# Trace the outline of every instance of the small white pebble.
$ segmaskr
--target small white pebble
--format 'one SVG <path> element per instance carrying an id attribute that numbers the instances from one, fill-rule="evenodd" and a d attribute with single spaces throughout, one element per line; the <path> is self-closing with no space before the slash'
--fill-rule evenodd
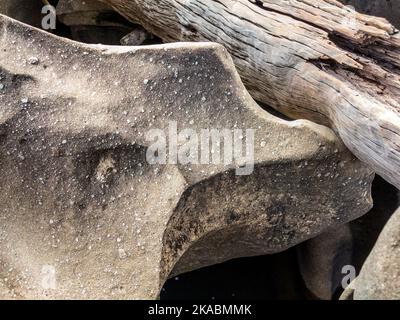
<path id="1" fill-rule="evenodd" d="M 39 59 L 36 57 L 31 57 L 28 59 L 28 63 L 32 65 L 37 65 L 39 63 Z"/>
<path id="2" fill-rule="evenodd" d="M 118 255 L 120 259 L 124 259 L 128 256 L 127 255 L 124 249 L 120 248 L 119 250 L 118 248 Z"/>

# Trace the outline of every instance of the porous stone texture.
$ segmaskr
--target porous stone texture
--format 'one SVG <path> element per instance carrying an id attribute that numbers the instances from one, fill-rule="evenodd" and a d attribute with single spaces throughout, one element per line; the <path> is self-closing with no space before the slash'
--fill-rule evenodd
<path id="1" fill-rule="evenodd" d="M 222 46 L 211 43 L 184 43 L 143 47 L 117 47 L 83 44 L 60 38 L 5 17 L 0 16 L 0 207 L 0 298 L 149 299 L 157 298 L 164 282 L 170 276 L 234 258 L 280 252 L 327 230 L 361 216 L 371 208 L 370 185 L 374 174 L 351 154 L 330 129 L 307 121 L 285 121 L 269 114 L 254 102 L 242 84 L 229 55 Z M 178 132 L 187 127 L 197 132 L 203 129 L 254 129 L 254 171 L 248 175 L 236 175 L 242 162 L 212 164 L 150 164 L 146 155 L 154 141 L 149 141 L 147 134 L 156 129 L 168 133 L 176 123 Z M 186 141 L 178 140 L 179 151 Z"/>
<path id="2" fill-rule="evenodd" d="M 353 154 L 363 161 L 386 180 L 400 189 L 400 78 L 400 38 L 397 29 L 384 19 L 357 13 L 337 1 L 323 0 L 292 0 L 288 1 L 266 0 L 146 0 L 101 0 L 111 5 L 127 19 L 138 23 L 165 42 L 180 41 L 210 41 L 222 44 L 232 56 L 243 81 L 254 98 L 294 119 L 307 119 L 333 128 Z"/>

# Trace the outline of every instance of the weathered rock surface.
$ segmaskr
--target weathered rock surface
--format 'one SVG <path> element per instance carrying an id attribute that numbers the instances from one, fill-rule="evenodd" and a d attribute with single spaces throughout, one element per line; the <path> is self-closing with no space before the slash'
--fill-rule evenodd
<path id="1" fill-rule="evenodd" d="M 361 216 L 371 208 L 370 186 L 374 174 L 354 157 L 328 128 L 305 121 L 286 122 L 265 112 L 251 98 L 242 84 L 229 55 L 223 47 L 213 43 L 179 44 L 144 47 L 118 47 L 87 45 L 63 39 L 0 16 L 0 291 L 1 298 L 156 298 L 163 283 L 169 276 L 238 257 L 280 252 L 330 228 Z M 203 128 L 254 129 L 254 173 L 238 177 L 236 170 L 241 163 L 152 165 L 145 159 L 151 143 L 145 136 L 152 128 L 167 131 L 176 123 L 178 130 L 189 128 L 198 131 Z"/>
<path id="2" fill-rule="evenodd" d="M 400 36 L 395 27 L 382 18 L 359 14 L 335 0 L 295 0 L 287 1 L 265 0 L 189 0 L 100 0 L 110 4 L 125 17 L 142 25 L 149 31 L 167 42 L 180 41 L 210 41 L 223 44 L 232 56 L 243 81 L 254 98 L 295 119 L 308 119 L 331 127 L 336 131 L 350 150 L 389 182 L 400 188 Z"/>
<path id="3" fill-rule="evenodd" d="M 376 300 L 400 299 L 400 208 L 391 218 L 383 230 L 356 280 L 354 286 L 354 300 Z"/>

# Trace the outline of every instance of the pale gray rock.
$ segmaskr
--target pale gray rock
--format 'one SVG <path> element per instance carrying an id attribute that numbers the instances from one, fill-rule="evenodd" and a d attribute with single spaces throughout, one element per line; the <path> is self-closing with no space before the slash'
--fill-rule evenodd
<path id="1" fill-rule="evenodd" d="M 4 298 L 29 299 L 100 299 L 155 299 L 167 277 L 234 258 L 279 252 L 362 215 L 371 208 L 370 185 L 374 174 L 350 153 L 330 129 L 304 120 L 288 122 L 267 113 L 252 100 L 242 83 L 229 55 L 222 46 L 211 43 L 184 43 L 143 47 L 117 47 L 83 44 L 60 38 L 0 15 L 0 81 L 5 85 L 0 94 L 0 295 Z M 198 132 L 203 128 L 254 129 L 254 172 L 246 176 L 235 175 L 240 163 L 151 165 L 145 155 L 152 143 L 145 134 L 154 129 L 167 131 L 177 122 L 178 131 L 188 127 Z M 28 63 L 32 57 L 37 58 L 38 64 Z"/>
<path id="2" fill-rule="evenodd" d="M 307 119 L 333 128 L 351 151 L 381 176 L 400 189 L 400 105 L 400 61 L 397 56 L 400 51 L 400 37 L 395 28 L 384 19 L 356 13 L 337 1 L 317 0 L 295 0 L 287 1 L 265 0 L 192 0 L 188 1 L 174 0 L 101 0 L 110 4 L 126 18 L 138 23 L 165 42 L 182 41 L 212 41 L 224 45 L 233 58 L 238 71 L 252 96 L 263 103 L 294 119 Z"/>
<path id="3" fill-rule="evenodd" d="M 400 299 L 400 208 L 393 215 L 386 225 L 379 237 L 374 247 L 363 266 L 354 286 L 354 300 L 396 300 Z"/>

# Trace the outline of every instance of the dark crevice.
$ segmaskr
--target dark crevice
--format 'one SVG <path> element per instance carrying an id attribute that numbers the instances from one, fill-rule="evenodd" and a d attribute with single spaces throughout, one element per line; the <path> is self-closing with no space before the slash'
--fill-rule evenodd
<path id="1" fill-rule="evenodd" d="M 315 299 L 311 292 L 306 288 L 298 268 L 295 247 L 281 253 L 257 257 L 236 259 L 220 264 L 200 269 L 172 278 L 165 283 L 160 296 L 161 300 L 182 300 L 195 299 L 214 300 L 228 299 L 232 300 L 241 299 L 266 299 L 270 300 L 285 299 L 293 300 L 302 299 Z"/>

